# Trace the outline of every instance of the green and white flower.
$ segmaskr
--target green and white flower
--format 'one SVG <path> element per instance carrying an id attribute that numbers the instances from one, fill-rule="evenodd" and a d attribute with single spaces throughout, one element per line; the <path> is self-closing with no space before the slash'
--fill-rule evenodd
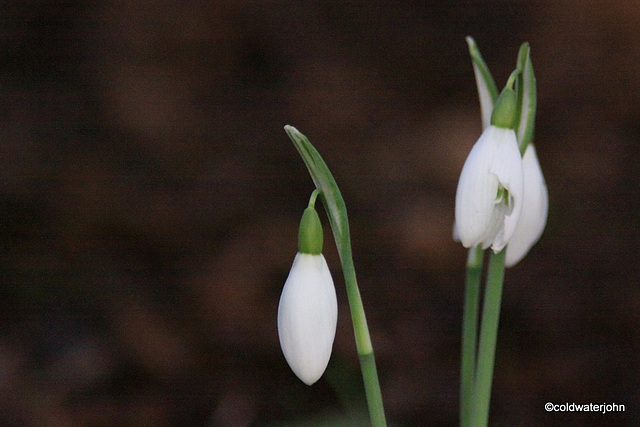
<path id="1" fill-rule="evenodd" d="M 509 89 L 505 89 L 498 99 L 491 118 L 491 125 L 487 127 L 473 147 L 462 169 L 456 193 L 455 222 L 455 234 L 465 247 L 480 246 L 484 249 L 490 247 L 497 253 L 509 243 L 517 225 L 522 207 L 523 185 L 522 161 L 515 132 L 515 94 Z"/>
<path id="2" fill-rule="evenodd" d="M 296 255 L 281 295 L 278 310 L 278 331 L 281 347 L 286 360 L 293 371 L 304 384 L 312 385 L 323 375 L 330 358 L 337 325 L 337 301 L 335 289 L 330 271 L 322 252 L 322 228 L 317 214 L 310 201 L 310 206 L 306 209 L 300 224 L 299 241 L 299 251 Z M 315 201 L 314 195 L 311 201 Z"/>

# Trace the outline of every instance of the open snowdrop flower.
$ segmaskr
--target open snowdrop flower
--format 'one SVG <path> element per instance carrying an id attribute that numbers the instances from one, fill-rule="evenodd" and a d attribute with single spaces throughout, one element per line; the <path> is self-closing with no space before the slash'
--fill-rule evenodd
<path id="1" fill-rule="evenodd" d="M 523 174 L 523 189 L 522 210 L 514 232 L 506 251 L 505 266 L 510 267 L 516 264 L 527 254 L 530 249 L 539 239 L 545 227 L 548 213 L 548 194 L 546 185 L 536 153 L 533 143 L 529 144 L 526 149 L 522 160 Z"/>
<path id="2" fill-rule="evenodd" d="M 322 229 L 318 215 L 313 206 L 317 195 L 315 191 L 308 208 L 304 212 L 300 225 L 298 250 L 281 295 L 278 310 L 278 332 L 282 350 L 288 364 L 299 379 L 308 385 L 312 385 L 322 376 L 329 362 L 337 325 L 337 300 L 334 284 L 327 263 L 322 253 Z"/>
<path id="3" fill-rule="evenodd" d="M 496 253 L 500 251 L 508 244 L 514 233 L 521 213 L 523 192 L 523 175 L 522 162 L 514 129 L 516 104 L 515 94 L 510 88 L 505 88 L 496 102 L 491 119 L 491 125 L 487 127 L 473 147 L 462 169 L 457 189 L 456 198 L 454 234 L 466 248 L 480 246 L 484 249 L 491 247 Z"/>

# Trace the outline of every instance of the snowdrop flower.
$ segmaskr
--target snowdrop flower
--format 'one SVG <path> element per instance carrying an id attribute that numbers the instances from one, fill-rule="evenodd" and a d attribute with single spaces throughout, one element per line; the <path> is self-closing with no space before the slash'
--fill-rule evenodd
<path id="1" fill-rule="evenodd" d="M 521 213 L 523 192 L 523 175 L 522 162 L 514 129 L 515 125 L 515 93 L 506 87 L 496 102 L 491 119 L 491 125 L 487 127 L 473 147 L 462 169 L 457 189 L 456 197 L 454 234 L 462 243 L 466 247 L 480 246 L 484 249 L 491 247 L 496 253 L 500 251 L 508 244 L 514 233 Z"/>
<path id="2" fill-rule="evenodd" d="M 337 302 L 334 284 L 326 261 L 322 254 L 322 229 L 318 215 L 313 206 L 317 194 L 315 191 L 308 208 L 304 212 L 300 226 L 298 250 L 281 295 L 278 311 L 278 332 L 282 350 L 286 360 L 297 377 L 307 385 L 312 385 L 322 376 L 329 362 L 337 325 Z"/>
<path id="3" fill-rule="evenodd" d="M 516 264 L 527 254 L 530 249 L 539 239 L 546 225 L 548 209 L 548 194 L 545 182 L 533 144 L 529 144 L 526 149 L 522 161 L 524 180 L 522 206 L 522 211 L 512 237 L 507 247 L 505 265 L 510 267 Z"/>

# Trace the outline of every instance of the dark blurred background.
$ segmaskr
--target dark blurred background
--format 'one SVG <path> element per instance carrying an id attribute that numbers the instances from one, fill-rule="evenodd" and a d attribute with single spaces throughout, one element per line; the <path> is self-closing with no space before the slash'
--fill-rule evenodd
<path id="1" fill-rule="evenodd" d="M 277 300 L 296 250 L 297 225 L 314 185 L 282 126 L 291 123 L 310 138 L 333 171 L 349 208 L 355 264 L 372 334 L 388 418 L 396 426 L 457 424 L 460 332 L 466 250 L 451 240 L 456 184 L 462 164 L 481 130 L 475 82 L 464 36 L 474 36 L 500 87 L 514 67 L 519 44 L 529 40 L 538 81 L 537 149 L 551 197 L 547 231 L 525 259 L 506 274 L 491 412 L 494 425 L 632 425 L 640 416 L 640 309 L 638 141 L 640 137 L 640 2 L 591 1 L 292 2 L 185 1 L 74 2 L 29 0 L 0 4 L 0 233 L 0 425 L 14 426 L 242 426 L 358 424 L 363 408 L 358 363 L 339 261 L 332 240 L 327 236 L 325 254 L 333 271 L 339 298 L 339 326 L 328 374 L 311 388 L 296 379 L 281 355 L 276 328 Z M 625 403 L 624 414 L 545 413 L 546 403 Z"/>

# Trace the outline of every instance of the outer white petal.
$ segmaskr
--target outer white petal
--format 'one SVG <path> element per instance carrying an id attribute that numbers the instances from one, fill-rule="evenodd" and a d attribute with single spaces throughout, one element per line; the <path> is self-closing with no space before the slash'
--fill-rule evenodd
<path id="1" fill-rule="evenodd" d="M 458 236 L 464 247 L 471 247 L 482 243 L 482 238 L 492 221 L 495 197 L 497 192 L 499 183 L 497 177 L 489 172 L 497 147 L 495 135 L 503 130 L 490 126 L 488 126 L 474 145 L 462 169 L 456 193 L 455 224 Z"/>
<path id="2" fill-rule="evenodd" d="M 490 246 L 497 252 L 507 244 L 514 231 L 521 208 L 522 190 L 522 164 L 514 131 L 495 127 L 490 125 L 483 133 L 472 149 L 463 167 L 457 189 L 455 224 L 457 234 L 464 247 L 481 246 L 485 249 Z M 495 203 L 499 185 L 508 190 L 513 203 L 508 207 L 502 203 Z"/>
<path id="3" fill-rule="evenodd" d="M 298 378 L 308 385 L 315 383 L 324 373 L 330 358 L 337 325 L 337 302 L 334 284 L 325 259 L 322 254 L 316 255 L 298 253 L 295 258 L 281 295 L 278 312 L 278 333 L 283 353 L 289 365 Z"/>
<path id="4" fill-rule="evenodd" d="M 545 227 L 548 213 L 548 194 L 546 185 L 533 144 L 529 144 L 523 156 L 524 190 L 523 196 L 522 211 L 513 235 L 507 247 L 505 265 L 510 267 L 516 264 L 527 254 L 530 249 L 539 239 Z"/>
<path id="5" fill-rule="evenodd" d="M 503 216 L 503 221 L 493 239 L 492 248 L 496 253 L 503 249 L 510 240 L 515 230 L 522 208 L 523 186 L 523 180 L 522 159 L 519 151 L 515 132 L 503 129 L 500 130 L 504 131 L 499 136 L 499 145 L 490 168 L 490 172 L 498 178 L 499 184 L 507 190 L 512 201 L 512 205 L 506 210 L 502 212 Z"/>

